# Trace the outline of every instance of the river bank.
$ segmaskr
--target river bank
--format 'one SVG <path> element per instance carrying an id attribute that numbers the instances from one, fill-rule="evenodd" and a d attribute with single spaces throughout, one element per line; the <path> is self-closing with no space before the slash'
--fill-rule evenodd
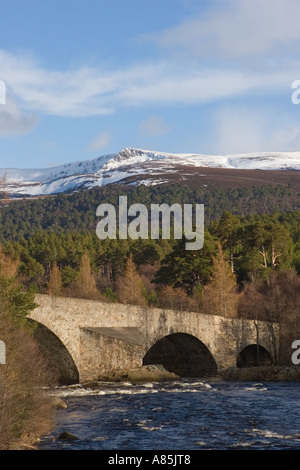
<path id="1" fill-rule="evenodd" d="M 251 367 L 241 368 L 233 367 L 222 371 L 216 376 L 213 378 L 229 381 L 259 381 L 268 382 L 273 381 L 277 382 L 288 381 L 300 381 L 300 366 L 261 366 L 259 367 Z M 108 382 L 121 382 L 123 381 L 132 383 L 155 382 L 178 380 L 180 380 L 180 377 L 173 373 L 166 370 L 162 365 L 158 364 L 159 365 L 152 365 L 139 367 L 127 370 L 115 371 L 108 372 L 99 376 L 99 381 Z"/>
<path id="2" fill-rule="evenodd" d="M 300 381 L 300 366 L 263 366 L 259 367 L 235 368 L 229 368 L 225 370 L 222 374 L 222 379 L 229 381 L 251 381 L 274 382 L 279 382 Z"/>

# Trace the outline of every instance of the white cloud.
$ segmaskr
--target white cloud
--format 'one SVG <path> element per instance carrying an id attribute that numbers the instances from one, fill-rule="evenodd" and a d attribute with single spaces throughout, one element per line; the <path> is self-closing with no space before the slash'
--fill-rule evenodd
<path id="1" fill-rule="evenodd" d="M 39 119 L 35 113 L 28 114 L 22 111 L 18 106 L 14 99 L 10 96 L 6 96 L 6 103 L 0 106 L 0 136 L 16 135 L 20 135 L 25 134 L 29 132 L 34 129 L 37 124 Z"/>
<path id="2" fill-rule="evenodd" d="M 256 93 L 286 93 L 294 79 L 299 79 L 300 62 L 297 47 L 300 37 L 298 22 L 300 15 L 300 0 L 212 0 L 205 9 L 178 25 L 147 36 L 147 40 L 157 45 L 164 54 L 158 58 L 122 67 L 82 66 L 72 70 L 51 70 L 41 66 L 36 58 L 26 52 L 14 54 L 0 49 L 0 76 L 16 99 L 17 107 L 30 113 L 69 117 L 82 117 L 112 114 L 120 107 L 138 107 L 145 106 L 149 109 L 159 106 L 186 106 L 245 96 Z M 34 125 L 34 115 L 21 113 L 18 120 L 15 110 L 16 130 Z M 149 121 L 148 132 L 164 132 L 162 123 Z M 99 147 L 105 144 L 105 136 L 99 136 Z M 1 132 L 8 132 L 9 119 Z M 177 53 L 181 54 L 178 61 Z"/>
<path id="3" fill-rule="evenodd" d="M 96 68 L 83 67 L 73 71 L 68 70 L 64 71 L 46 70 L 40 68 L 31 60 L 0 51 L 0 65 L 1 77 L 5 82 L 23 108 L 29 111 L 41 114 L 72 117 L 81 117 L 110 114 L 120 107 L 170 105 L 185 105 L 202 103 L 241 95 L 250 91 L 273 90 L 286 90 L 297 76 L 299 65 L 298 61 L 291 62 L 288 67 L 273 67 L 272 72 L 264 70 L 248 71 L 233 67 L 224 69 L 219 67 L 188 66 L 182 67 L 182 64 L 166 62 L 146 63 L 121 69 L 105 70 L 100 67 Z"/>
<path id="4" fill-rule="evenodd" d="M 7 86 L 27 109 L 41 113 L 59 116 L 66 116 L 73 117 L 80 116 L 103 115 L 112 113 L 113 109 L 109 106 L 103 105 L 100 98 L 114 89 L 114 83 L 110 76 L 102 73 L 100 69 L 95 69 L 84 67 L 74 70 L 59 71 L 53 70 L 47 70 L 40 67 L 33 58 L 23 53 L 16 55 L 0 50 L 0 63 L 1 79 L 4 80 Z"/>
<path id="5" fill-rule="evenodd" d="M 89 144 L 87 148 L 88 151 L 95 152 L 99 151 L 106 147 L 109 143 L 111 139 L 111 137 L 109 133 L 105 132 L 102 132 L 94 138 Z"/>
<path id="6" fill-rule="evenodd" d="M 275 108 L 266 109 L 262 108 L 252 108 L 234 105 L 221 107 L 215 114 L 214 119 L 214 128 L 215 130 L 214 141 L 218 143 L 214 153 L 221 154 L 230 154 L 252 152 L 277 151 L 295 151 L 300 149 L 300 128 L 296 123 L 286 116 L 280 115 Z"/>
<path id="7" fill-rule="evenodd" d="M 148 39 L 159 46 L 175 53 L 184 52 L 185 56 L 221 60 L 231 58 L 247 59 L 251 56 L 260 57 L 269 53 L 285 54 L 287 49 L 294 48 L 300 38 L 299 20 L 300 10 L 300 4 L 298 0 L 215 0 L 210 2 L 207 8 L 176 26 L 168 28 L 158 33 L 145 35 L 143 39 Z"/>
<path id="8" fill-rule="evenodd" d="M 171 126 L 167 125 L 164 121 L 162 117 L 157 115 L 153 115 L 148 118 L 140 123 L 139 128 L 139 132 L 147 136 L 156 136 L 163 135 L 167 134 L 171 132 Z"/>

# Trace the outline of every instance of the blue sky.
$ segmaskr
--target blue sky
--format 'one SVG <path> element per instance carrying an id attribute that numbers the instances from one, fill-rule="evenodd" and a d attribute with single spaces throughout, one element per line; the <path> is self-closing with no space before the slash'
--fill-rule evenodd
<path id="1" fill-rule="evenodd" d="M 220 154 L 263 151 L 300 151 L 300 107 L 292 103 L 292 82 L 300 78 L 300 2 L 296 0 L 46 0 L 0 0 L 1 25 L 0 34 L 0 79 L 6 84 L 6 104 L 0 104 L 0 167 L 41 168 L 117 152 L 126 147 L 134 147 L 166 152 Z"/>

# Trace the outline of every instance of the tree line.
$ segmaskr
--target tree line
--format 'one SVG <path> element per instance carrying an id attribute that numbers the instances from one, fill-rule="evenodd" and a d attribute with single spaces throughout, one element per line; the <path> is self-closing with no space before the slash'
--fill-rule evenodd
<path id="1" fill-rule="evenodd" d="M 246 216 L 253 214 L 261 214 L 279 212 L 300 211 L 299 192 L 292 186 L 268 185 L 226 189 L 206 189 L 205 187 L 193 189 L 183 184 L 169 184 L 150 187 L 142 185 L 135 187 L 118 184 L 101 187 L 97 187 L 86 190 L 82 190 L 72 194 L 61 194 L 33 199 L 9 201 L 1 198 L 1 184 L 0 188 L 0 241 L 26 239 L 34 234 L 39 229 L 62 233 L 76 231 L 95 231 L 95 217 L 97 206 L 104 202 L 118 206 L 118 195 L 124 195 L 128 197 L 128 204 L 143 203 L 149 208 L 151 203 L 170 205 L 174 203 L 184 204 L 205 204 L 205 221 L 206 225 L 220 218 L 225 210 L 237 215 Z"/>
<path id="2" fill-rule="evenodd" d="M 119 302 L 129 304 L 200 312 L 209 314 L 269 321 L 289 325 L 289 331 L 294 335 L 299 330 L 300 262 L 300 212 L 257 215 L 241 217 L 225 211 L 219 220 L 215 220 L 205 229 L 204 246 L 200 251 L 185 250 L 185 239 L 153 240 L 132 239 L 120 240 L 99 240 L 93 231 L 57 233 L 40 229 L 33 236 L 17 241 L 7 241 L 2 244 L 2 254 L 18 266 L 14 276 L 26 292 L 84 298 L 109 302 Z"/>
<path id="3" fill-rule="evenodd" d="M 185 239 L 133 240 L 129 238 L 125 240 L 99 240 L 94 231 L 76 231 L 56 232 L 52 230 L 40 229 L 26 239 L 22 237 L 17 241 L 5 241 L 2 245 L 3 252 L 18 262 L 18 279 L 26 287 L 41 293 L 59 292 L 60 295 L 77 296 L 115 301 L 138 302 L 129 299 L 124 301 L 124 280 L 130 271 L 133 277 L 133 269 L 142 281 L 140 289 L 135 289 L 135 295 L 139 295 L 139 302 L 145 305 L 152 305 L 165 307 L 169 305 L 175 308 L 178 302 L 180 308 L 201 308 L 203 298 L 216 269 L 216 259 L 220 248 L 239 292 L 249 283 L 270 283 L 269 279 L 284 272 L 292 272 L 297 276 L 300 272 L 300 212 L 295 212 L 240 216 L 224 211 L 220 218 L 211 222 L 205 229 L 204 246 L 200 251 L 185 250 Z"/>

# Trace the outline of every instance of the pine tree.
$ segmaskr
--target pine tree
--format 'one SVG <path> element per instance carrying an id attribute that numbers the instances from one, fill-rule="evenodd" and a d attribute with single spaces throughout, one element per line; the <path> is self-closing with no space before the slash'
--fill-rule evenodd
<path id="1" fill-rule="evenodd" d="M 234 253 L 236 245 L 238 244 L 240 232 L 242 225 L 240 219 L 236 216 L 227 211 L 224 211 L 220 220 L 218 223 L 215 231 L 218 238 L 221 240 L 223 248 L 228 250 L 229 254 L 231 270 L 233 272 L 235 271 L 234 266 Z"/>
<path id="2" fill-rule="evenodd" d="M 199 250 L 186 250 L 185 244 L 186 242 L 185 238 L 180 239 L 175 243 L 172 251 L 162 260 L 160 269 L 157 272 L 154 278 L 153 283 L 164 285 L 169 285 L 175 288 L 183 288 L 188 295 L 192 294 L 194 289 L 199 283 L 203 285 L 209 280 L 212 272 L 212 254 L 214 254 L 216 249 L 216 245 L 214 237 L 211 236 L 208 231 L 205 231 L 204 244 L 203 248 Z"/>

